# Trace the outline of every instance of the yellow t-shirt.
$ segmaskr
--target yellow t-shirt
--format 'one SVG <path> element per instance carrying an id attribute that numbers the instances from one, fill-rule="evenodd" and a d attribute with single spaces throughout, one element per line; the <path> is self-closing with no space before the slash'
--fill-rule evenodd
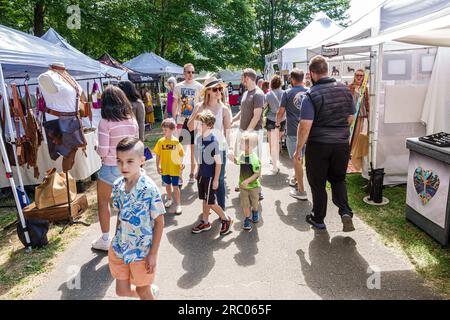
<path id="1" fill-rule="evenodd" d="M 175 177 L 179 177 L 181 174 L 182 157 L 184 156 L 184 151 L 183 147 L 177 138 L 172 138 L 168 139 L 163 136 L 157 143 L 154 149 L 155 154 L 160 157 L 160 166 L 161 164 L 162 175 L 167 175 Z"/>

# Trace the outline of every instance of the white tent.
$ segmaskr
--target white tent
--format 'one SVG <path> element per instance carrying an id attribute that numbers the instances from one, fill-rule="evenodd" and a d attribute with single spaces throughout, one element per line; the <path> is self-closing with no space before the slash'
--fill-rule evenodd
<path id="1" fill-rule="evenodd" d="M 450 102 L 448 88 L 438 82 L 445 81 L 449 84 L 448 71 L 450 67 L 450 52 L 438 46 L 450 46 L 450 2 L 439 0 L 422 1 L 414 0 L 398 0 L 385 2 L 358 22 L 359 27 L 352 25 L 342 32 L 314 47 L 307 56 L 323 53 L 322 46 L 326 46 L 328 52 L 333 51 L 340 56 L 355 53 L 371 53 L 371 86 L 370 152 L 368 161 L 373 162 L 374 167 L 384 167 L 386 172 L 385 183 L 405 183 L 407 174 L 408 152 L 405 145 L 406 138 L 413 136 L 421 136 L 427 132 L 423 123 L 427 123 L 428 132 L 435 133 L 436 128 L 445 128 L 450 118 L 446 107 Z M 375 28 L 371 28 L 371 37 L 365 37 L 362 26 L 369 25 L 374 22 Z M 367 168 L 362 174 L 367 174 Z M 429 126 L 436 126 L 432 130 Z"/>
<path id="2" fill-rule="evenodd" d="M 274 53 L 266 56 L 266 78 L 271 73 L 273 73 L 274 68 L 273 64 L 278 64 L 278 69 L 291 71 L 295 63 L 307 63 L 307 49 L 319 41 L 330 37 L 343 29 L 343 28 L 331 19 L 324 13 L 321 12 L 314 17 L 312 22 L 301 31 L 292 39 Z"/>
<path id="3" fill-rule="evenodd" d="M 41 38 L 45 40 L 58 46 L 68 50 L 77 55 L 84 60 L 91 60 L 91 64 L 99 63 L 100 65 L 101 75 L 109 77 L 109 76 L 118 78 L 122 80 L 128 80 L 128 75 L 126 71 L 120 69 L 105 65 L 91 58 L 72 46 L 60 35 L 52 28 L 49 28 L 45 34 Z"/>
<path id="4" fill-rule="evenodd" d="M 183 68 L 151 52 L 151 53 L 146 52 L 122 64 L 126 67 L 143 73 L 152 74 L 162 75 L 167 74 L 179 75 L 183 74 Z"/>

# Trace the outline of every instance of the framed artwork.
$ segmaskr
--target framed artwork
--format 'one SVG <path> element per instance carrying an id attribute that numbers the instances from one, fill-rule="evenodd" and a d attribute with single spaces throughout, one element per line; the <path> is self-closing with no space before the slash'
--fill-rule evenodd
<path id="1" fill-rule="evenodd" d="M 383 58 L 383 73 L 382 80 L 411 80 L 411 54 L 396 54 L 394 55 L 385 55 Z"/>
<path id="2" fill-rule="evenodd" d="M 431 54 L 424 54 L 420 56 L 420 60 L 419 63 L 420 63 L 419 68 L 420 73 L 427 74 L 433 73 L 432 72 L 433 68 L 435 59 L 435 55 Z"/>
<path id="3" fill-rule="evenodd" d="M 341 63 L 339 62 L 330 62 L 329 65 L 329 70 L 330 76 L 336 79 L 342 77 L 341 67 Z"/>
<path id="4" fill-rule="evenodd" d="M 356 70 L 360 68 L 360 63 L 358 62 L 344 62 L 343 65 L 343 76 L 349 77 L 353 77 L 356 71 Z"/>

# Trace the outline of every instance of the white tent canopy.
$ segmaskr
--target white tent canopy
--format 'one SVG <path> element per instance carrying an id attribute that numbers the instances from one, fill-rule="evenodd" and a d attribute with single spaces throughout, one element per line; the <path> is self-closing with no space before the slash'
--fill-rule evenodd
<path id="1" fill-rule="evenodd" d="M 316 43 L 322 39 L 325 39 L 335 34 L 343 29 L 343 28 L 330 19 L 325 13 L 321 12 L 314 17 L 313 21 L 291 40 L 289 42 L 279 49 L 281 52 L 281 58 L 283 69 L 289 64 L 297 62 L 307 62 L 307 57 L 306 52 L 307 48 Z"/>
<path id="2" fill-rule="evenodd" d="M 146 52 L 124 63 L 123 65 L 131 69 L 135 70 L 139 72 L 150 74 L 159 74 L 157 75 L 166 74 L 183 74 L 183 68 L 155 54 Z"/>
<path id="3" fill-rule="evenodd" d="M 47 70 L 49 65 L 57 62 L 64 63 L 68 71 L 74 76 L 85 75 L 97 75 L 101 73 L 100 64 L 94 60 L 87 57 L 83 57 L 70 51 L 50 43 L 42 39 L 4 26 L 0 25 L 0 63 L 3 68 L 5 78 L 30 76 L 32 78 L 36 77 Z"/>
<path id="4" fill-rule="evenodd" d="M 123 70 L 105 65 L 91 58 L 72 46 L 60 35 L 52 28 L 49 28 L 45 34 L 41 38 L 45 40 L 58 46 L 68 50 L 77 55 L 82 59 L 87 60 L 91 60 L 92 64 L 99 63 L 101 72 L 101 75 L 106 76 L 111 76 L 116 77 L 122 79 L 128 79 L 127 73 Z"/>

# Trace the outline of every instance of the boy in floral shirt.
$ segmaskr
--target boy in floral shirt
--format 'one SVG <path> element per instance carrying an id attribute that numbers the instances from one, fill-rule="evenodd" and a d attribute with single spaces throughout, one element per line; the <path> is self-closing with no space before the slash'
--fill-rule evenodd
<path id="1" fill-rule="evenodd" d="M 145 163 L 144 145 L 138 138 L 125 138 L 117 145 L 117 159 L 118 167 L 123 176 L 114 183 L 113 190 L 113 203 L 114 209 L 119 211 L 116 233 L 109 251 L 109 265 L 112 276 L 116 279 L 116 292 L 118 296 L 129 297 L 138 297 L 142 300 L 152 300 L 156 298 L 158 290 L 153 284 L 156 268 L 158 251 L 163 231 L 165 210 L 159 190 L 151 178 L 147 176 L 141 166 Z M 131 285 L 135 285 L 136 289 L 132 289 Z"/>

